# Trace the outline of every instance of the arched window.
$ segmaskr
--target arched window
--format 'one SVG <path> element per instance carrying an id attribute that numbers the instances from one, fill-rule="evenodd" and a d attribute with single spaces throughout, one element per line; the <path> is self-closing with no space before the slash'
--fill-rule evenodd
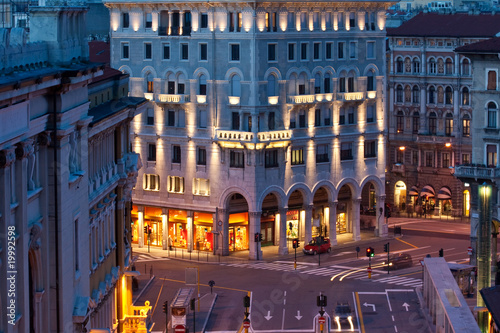
<path id="1" fill-rule="evenodd" d="M 445 119 L 445 135 L 447 136 L 451 136 L 453 131 L 453 114 L 451 113 L 447 113 Z"/>
<path id="2" fill-rule="evenodd" d="M 241 80 L 239 76 L 239 75 L 236 74 L 232 76 L 230 81 L 231 85 L 231 92 L 230 96 L 240 96 L 241 94 Z"/>
<path id="3" fill-rule="evenodd" d="M 447 75 L 452 75 L 453 73 L 453 61 L 449 58 L 447 59 L 446 60 L 445 67 L 445 71 Z"/>
<path id="4" fill-rule="evenodd" d="M 329 73 L 326 73 L 324 79 L 324 92 L 327 93 L 331 93 L 331 78 Z"/>
<path id="5" fill-rule="evenodd" d="M 465 114 L 462 119 L 462 134 L 465 138 L 466 137 L 470 136 L 470 118 L 468 114 Z"/>
<path id="6" fill-rule="evenodd" d="M 469 59 L 465 58 L 462 62 L 462 75 L 465 76 L 469 76 L 471 74 L 470 67 L 470 63 Z"/>
<path id="7" fill-rule="evenodd" d="M 412 70 L 414 74 L 416 74 L 420 73 L 420 60 L 418 58 L 414 58 L 412 62 Z"/>
<path id="8" fill-rule="evenodd" d="M 185 78 L 184 74 L 180 74 L 178 77 L 177 88 L 177 94 L 183 95 L 184 93 L 185 95 Z"/>
<path id="9" fill-rule="evenodd" d="M 439 86 L 437 89 L 437 103 L 439 104 L 443 104 L 444 102 L 444 90 L 442 86 Z"/>
<path id="10" fill-rule="evenodd" d="M 403 59 L 400 57 L 398 57 L 396 61 L 396 73 L 403 73 L 403 64 L 404 66 Z"/>
<path id="11" fill-rule="evenodd" d="M 206 76 L 203 74 L 201 74 L 199 78 L 199 94 L 202 95 L 206 95 L 207 89 Z"/>
<path id="12" fill-rule="evenodd" d="M 403 87 L 400 85 L 398 85 L 396 89 L 396 102 L 401 103 L 403 102 Z"/>
<path id="13" fill-rule="evenodd" d="M 349 73 L 347 84 L 347 91 L 350 92 L 354 92 L 355 90 L 355 75 L 353 73 Z"/>
<path id="14" fill-rule="evenodd" d="M 276 79 L 275 75 L 272 74 L 268 76 L 267 83 L 267 95 L 270 96 L 277 96 L 276 91 Z"/>
<path id="15" fill-rule="evenodd" d="M 402 111 L 398 111 L 397 115 L 396 116 L 396 129 L 397 133 L 403 133 L 404 129 L 404 115 Z"/>
<path id="16" fill-rule="evenodd" d="M 462 90 L 462 105 L 470 105 L 470 98 L 469 89 L 466 87 L 465 86 Z"/>
<path id="17" fill-rule="evenodd" d="M 412 119 L 413 117 L 412 132 L 417 135 L 420 127 L 420 119 L 419 112 L 414 111 Z"/>
<path id="18" fill-rule="evenodd" d="M 405 73 L 411 73 L 412 67 L 412 63 L 410 58 L 409 57 L 405 59 Z"/>
<path id="19" fill-rule="evenodd" d="M 304 73 L 303 73 L 299 75 L 298 86 L 298 91 L 299 95 L 303 95 L 307 93 L 306 90 L 306 81 L 307 83 L 306 77 Z"/>
<path id="20" fill-rule="evenodd" d="M 434 135 L 436 135 L 437 129 L 437 117 L 435 112 L 431 112 L 429 116 L 428 129 L 429 127 L 429 134 Z"/>
<path id="21" fill-rule="evenodd" d="M 404 97 L 405 103 L 411 103 L 411 95 L 412 91 L 410 86 L 406 84 L 404 94 L 405 95 Z"/>
<path id="22" fill-rule="evenodd" d="M 434 58 L 432 58 L 428 61 L 428 65 L 429 69 L 428 70 L 429 74 L 435 74 L 437 73 L 437 69 L 436 62 Z"/>
<path id="23" fill-rule="evenodd" d="M 148 72 L 146 76 L 146 89 L 148 93 L 153 93 L 154 91 L 154 78 L 151 72 Z"/>
<path id="24" fill-rule="evenodd" d="M 446 87 L 445 92 L 445 104 L 450 105 L 453 103 L 453 92 L 451 87 Z"/>
<path id="25" fill-rule="evenodd" d="M 419 87 L 415 85 L 412 89 L 412 100 L 414 104 L 416 104 L 420 103 L 420 91 Z"/>
<path id="26" fill-rule="evenodd" d="M 292 96 L 297 95 L 297 78 L 296 74 L 291 74 L 291 75 L 288 81 L 288 94 Z"/>
<path id="27" fill-rule="evenodd" d="M 437 72 L 439 75 L 443 75 L 445 73 L 444 64 L 444 60 L 441 58 L 440 57 L 437 61 Z"/>
<path id="28" fill-rule="evenodd" d="M 346 92 L 346 80 L 345 75 L 346 74 L 342 73 L 339 78 L 338 83 L 338 90 L 341 94 L 342 93 Z"/>
<path id="29" fill-rule="evenodd" d="M 429 89 L 428 99 L 428 103 L 431 104 L 435 104 L 435 87 L 433 86 L 432 85 Z"/>
<path id="30" fill-rule="evenodd" d="M 487 106 L 487 111 L 488 121 L 488 125 L 487 123 L 488 128 L 497 128 L 497 105 L 493 102 L 489 102 Z"/>
<path id="31" fill-rule="evenodd" d="M 373 70 L 369 70 L 367 74 L 367 91 L 374 91 L 375 89 L 375 79 Z"/>
<path id="32" fill-rule="evenodd" d="M 314 88 L 315 94 L 320 94 L 321 92 L 321 78 L 319 73 L 316 73 L 315 75 L 314 84 Z"/>

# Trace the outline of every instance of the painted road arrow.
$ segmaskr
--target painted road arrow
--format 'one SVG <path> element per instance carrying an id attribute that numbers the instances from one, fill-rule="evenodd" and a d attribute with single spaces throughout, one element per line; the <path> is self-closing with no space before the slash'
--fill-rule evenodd
<path id="1" fill-rule="evenodd" d="M 366 301 L 363 305 L 366 307 L 372 307 L 374 312 L 376 311 L 375 305 L 373 304 L 368 304 Z"/>
<path id="2" fill-rule="evenodd" d="M 297 314 L 295 317 L 298 321 L 299 320 L 303 317 L 300 315 L 300 309 L 299 311 L 298 309 Z"/>
<path id="3" fill-rule="evenodd" d="M 269 310 L 267 316 L 263 317 L 267 320 L 269 320 L 273 317 L 270 315 L 270 311 Z"/>
<path id="4" fill-rule="evenodd" d="M 401 306 L 405 307 L 406 311 L 408 311 L 409 304 L 407 304 L 406 302 Z"/>

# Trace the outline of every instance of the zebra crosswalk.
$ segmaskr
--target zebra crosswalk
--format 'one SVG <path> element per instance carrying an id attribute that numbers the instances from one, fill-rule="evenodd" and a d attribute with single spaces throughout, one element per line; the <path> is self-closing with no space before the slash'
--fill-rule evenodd
<path id="1" fill-rule="evenodd" d="M 243 268 L 260 269 L 274 271 L 281 271 L 285 272 L 292 271 L 296 271 L 303 274 L 326 277 L 330 279 L 335 276 L 335 281 L 341 281 L 345 279 L 366 280 L 368 279 L 366 268 L 353 269 L 353 267 L 335 265 L 320 267 L 306 263 L 297 262 L 297 269 L 294 268 L 294 263 L 292 262 L 279 261 L 279 262 L 238 263 L 222 263 L 221 265 L 233 267 Z M 410 287 L 418 287 L 422 285 L 422 280 L 414 278 L 394 275 L 394 273 L 388 276 L 386 271 L 373 269 L 372 271 L 371 278 L 373 282 L 392 284 Z"/>
<path id="2" fill-rule="evenodd" d="M 134 256 L 134 262 L 141 262 L 157 260 L 169 260 L 168 258 L 156 256 L 151 254 L 143 253 L 137 254 L 139 255 Z"/>

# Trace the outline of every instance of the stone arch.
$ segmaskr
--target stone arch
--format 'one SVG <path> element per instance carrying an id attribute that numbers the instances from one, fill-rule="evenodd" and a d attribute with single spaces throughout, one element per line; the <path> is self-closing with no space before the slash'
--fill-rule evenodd
<path id="1" fill-rule="evenodd" d="M 286 202 L 288 203 L 289 200 L 292 193 L 296 190 L 298 190 L 303 195 L 304 199 L 304 204 L 310 204 L 312 201 L 311 191 L 309 187 L 304 183 L 297 183 L 290 187 L 289 189 L 286 193 Z"/>
<path id="2" fill-rule="evenodd" d="M 360 186 L 361 190 L 367 183 L 372 182 L 373 186 L 374 185 L 378 195 L 382 195 L 385 194 L 385 189 L 384 184 L 383 184 L 381 179 L 380 178 L 373 175 L 370 175 L 362 179 Z"/>
<path id="3" fill-rule="evenodd" d="M 363 76 L 367 76 L 370 70 L 373 70 L 375 76 L 381 75 L 379 74 L 379 70 L 378 68 L 375 64 L 371 63 L 365 67 L 365 68 L 363 72 Z"/>
<path id="4" fill-rule="evenodd" d="M 145 66 L 141 72 L 141 77 L 145 77 L 148 73 L 151 73 L 155 79 L 156 77 L 157 79 L 157 74 L 155 69 L 151 66 Z"/>
<path id="5" fill-rule="evenodd" d="M 229 199 L 230 201 L 230 196 L 237 193 L 243 196 L 246 201 L 249 208 L 249 211 L 257 211 L 255 203 L 250 193 L 245 189 L 241 187 L 235 186 L 231 186 L 227 188 L 221 194 L 219 198 L 219 202 L 218 207 L 225 209 L 226 209 Z"/>
<path id="6" fill-rule="evenodd" d="M 274 67 L 271 67 L 267 69 L 264 75 L 264 80 L 267 80 L 268 76 L 274 74 L 276 76 L 277 80 L 282 80 L 282 76 L 281 73 L 278 68 Z"/>
<path id="7" fill-rule="evenodd" d="M 324 72 L 324 68 L 321 66 L 315 66 L 317 67 L 313 68 L 311 72 L 315 75 L 315 74 L 319 72 L 321 76 L 323 76 L 325 71 Z"/>
<path id="8" fill-rule="evenodd" d="M 123 65 L 117 69 L 123 73 L 126 73 L 130 75 L 130 77 L 133 77 L 133 75 L 132 71 L 130 67 L 126 65 Z"/>
<path id="9" fill-rule="evenodd" d="M 333 201 L 333 197 L 336 190 L 335 186 L 333 185 L 331 181 L 327 180 L 322 180 L 314 184 L 313 188 L 311 192 L 311 197 L 314 198 L 314 194 L 321 188 L 323 187 L 327 190 L 328 196 L 328 201 L 331 202 Z"/>
<path id="10" fill-rule="evenodd" d="M 230 81 L 230 80 L 232 76 L 237 75 L 240 77 L 241 81 L 245 81 L 244 78 L 243 72 L 240 69 L 236 67 L 231 67 L 233 68 L 230 68 L 226 71 L 225 78 L 226 81 Z"/>
<path id="11" fill-rule="evenodd" d="M 334 193 L 333 201 L 337 201 L 338 199 L 338 194 L 341 188 L 345 185 L 347 185 L 351 191 L 353 200 L 355 198 L 359 198 L 361 194 L 361 188 L 360 188 L 358 183 L 357 182 L 354 178 L 343 178 L 340 183 L 337 185 L 336 190 Z"/>
<path id="12" fill-rule="evenodd" d="M 262 203 L 265 197 L 269 194 L 273 194 L 277 197 L 279 207 L 284 207 L 286 203 L 285 200 L 287 196 L 283 189 L 281 187 L 274 185 L 267 187 L 261 194 L 258 199 L 256 203 L 256 207 L 257 211 L 261 211 L 262 209 Z"/>
<path id="13" fill-rule="evenodd" d="M 329 72 L 332 77 L 333 78 L 337 77 L 337 73 L 335 69 L 331 66 L 326 66 L 325 69 L 325 74 Z"/>
<path id="14" fill-rule="evenodd" d="M 208 81 L 209 79 L 210 81 L 210 75 L 209 71 L 206 68 L 202 67 L 198 67 L 193 73 L 193 78 L 198 80 L 201 75 L 205 75 Z"/>

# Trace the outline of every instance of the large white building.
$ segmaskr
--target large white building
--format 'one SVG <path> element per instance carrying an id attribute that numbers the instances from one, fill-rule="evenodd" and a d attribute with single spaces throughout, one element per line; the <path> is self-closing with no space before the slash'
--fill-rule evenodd
<path id="1" fill-rule="evenodd" d="M 391 3 L 387 1 L 331 2 L 313 1 L 262 2 L 232 1 L 198 2 L 105 0 L 111 14 L 112 66 L 130 75 L 130 95 L 146 97 L 151 101 L 147 112 L 135 118 L 131 130 L 133 149 L 141 154 L 143 166 L 133 195 L 134 209 L 133 241 L 144 247 L 148 242 L 168 250 L 169 246 L 227 254 L 231 251 L 248 250 L 251 258 L 262 258 L 257 234 L 262 234 L 262 244 L 278 245 L 280 253 L 288 253 L 287 240 L 295 237 L 307 242 L 317 235 L 328 236 L 335 245 L 337 233 L 350 232 L 355 240 L 360 240 L 360 209 L 369 210 L 377 216 L 372 218 L 380 234 L 386 233 L 380 213 L 384 205 L 386 126 L 384 117 L 385 29 L 385 10 Z M 151 228 L 151 235 L 146 237 L 144 226 Z"/>

